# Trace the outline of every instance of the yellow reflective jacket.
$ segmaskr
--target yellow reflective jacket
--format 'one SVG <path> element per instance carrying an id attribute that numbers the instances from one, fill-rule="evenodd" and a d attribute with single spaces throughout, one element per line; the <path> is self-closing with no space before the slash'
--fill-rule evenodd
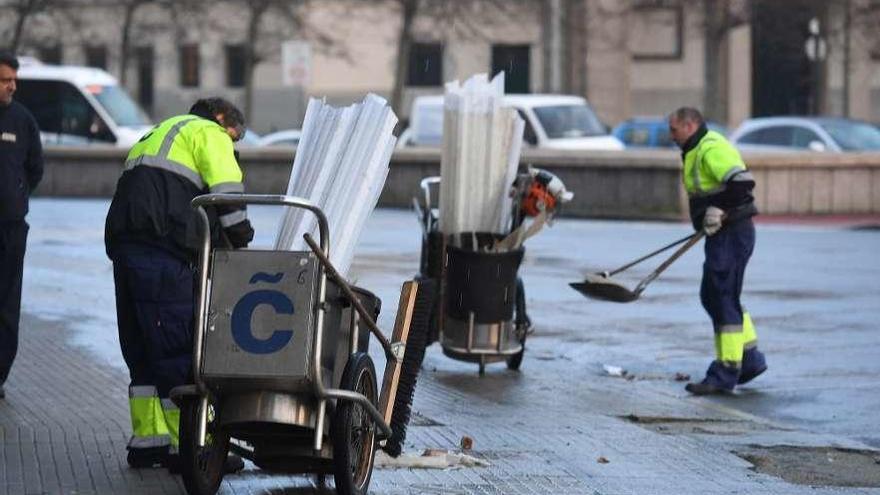
<path id="1" fill-rule="evenodd" d="M 125 170 L 119 180 L 105 225 L 105 247 L 112 258 L 112 245 L 122 242 L 144 242 L 164 248 L 187 259 L 194 259 L 200 245 L 197 230 L 197 217 L 189 202 L 198 195 L 210 192 L 217 193 L 243 192 L 242 173 L 235 157 L 232 141 L 223 127 L 212 121 L 193 115 L 182 115 L 167 119 L 156 126 L 132 147 L 126 158 Z M 216 242 L 221 225 L 234 245 L 246 245 L 253 234 L 244 207 L 217 207 L 216 215 L 211 215 L 213 240 Z"/>

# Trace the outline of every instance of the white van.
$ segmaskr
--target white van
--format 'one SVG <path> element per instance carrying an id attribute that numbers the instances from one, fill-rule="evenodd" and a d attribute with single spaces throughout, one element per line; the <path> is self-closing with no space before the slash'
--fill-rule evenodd
<path id="1" fill-rule="evenodd" d="M 610 134 L 584 98 L 578 96 L 537 94 L 533 95 L 517 95 L 504 95 L 504 105 L 515 108 L 525 121 L 524 140 L 529 147 L 546 149 L 591 150 L 621 150 L 625 147 L 620 140 Z M 400 146 L 440 146 L 442 142 L 443 116 L 443 95 L 419 96 L 414 99 L 410 115 L 410 127 L 403 132 L 398 141 Z"/>
<path id="2" fill-rule="evenodd" d="M 146 114 L 109 73 L 97 68 L 42 64 L 32 60 L 22 60 L 18 73 L 17 89 L 14 98 L 28 108 L 37 120 L 44 144 L 79 145 L 102 144 L 128 148 L 151 128 L 152 124 Z"/>

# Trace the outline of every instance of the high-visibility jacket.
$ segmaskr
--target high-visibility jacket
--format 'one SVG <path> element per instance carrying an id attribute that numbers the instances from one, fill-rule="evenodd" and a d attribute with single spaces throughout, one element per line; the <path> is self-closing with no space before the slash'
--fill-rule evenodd
<path id="1" fill-rule="evenodd" d="M 752 193 L 755 184 L 753 176 L 746 166 L 737 150 L 719 132 L 708 130 L 704 126 L 685 144 L 682 155 L 684 164 L 682 178 L 689 198 L 690 216 L 695 229 L 701 229 L 706 209 L 710 206 L 715 206 L 725 211 L 727 224 L 757 214 Z"/>
<path id="2" fill-rule="evenodd" d="M 194 259 L 200 246 L 197 227 L 198 218 L 189 203 L 193 198 L 204 193 L 218 193 L 243 192 L 242 173 L 235 157 L 232 141 L 223 127 L 212 121 L 193 115 L 182 115 L 167 119 L 154 128 L 132 147 L 126 159 L 125 169 L 118 183 L 105 226 L 105 242 L 108 254 L 112 256 L 112 246 L 119 242 L 142 242 L 162 247 L 187 259 Z M 221 225 L 228 240 L 236 247 L 246 246 L 254 235 L 244 207 L 217 206 L 216 215 L 211 214 L 213 240 L 217 242 Z"/>

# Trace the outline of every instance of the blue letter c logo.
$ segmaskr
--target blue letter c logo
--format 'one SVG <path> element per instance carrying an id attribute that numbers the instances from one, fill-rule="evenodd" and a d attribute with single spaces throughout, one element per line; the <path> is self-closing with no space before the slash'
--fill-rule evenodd
<path id="1" fill-rule="evenodd" d="M 247 352 L 257 354 L 267 354 L 275 352 L 281 349 L 291 340 L 294 331 L 289 329 L 275 330 L 269 338 L 262 340 L 255 337 L 252 332 L 251 321 L 253 313 L 258 306 L 265 304 L 271 305 L 277 314 L 294 314 L 293 304 L 289 298 L 281 292 L 270 290 L 257 290 L 248 293 L 236 303 L 231 316 L 231 333 L 236 343 Z"/>

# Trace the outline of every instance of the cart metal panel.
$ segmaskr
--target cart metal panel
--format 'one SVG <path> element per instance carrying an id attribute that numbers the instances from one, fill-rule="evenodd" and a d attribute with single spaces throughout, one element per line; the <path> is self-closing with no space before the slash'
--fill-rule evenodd
<path id="1" fill-rule="evenodd" d="M 210 386 L 234 386 L 235 378 L 247 379 L 251 389 L 256 381 L 280 390 L 291 391 L 307 387 L 312 375 L 309 365 L 314 335 L 314 309 L 318 270 L 317 260 L 313 254 L 304 252 L 215 250 L 213 258 L 210 297 L 202 373 L 206 384 Z"/>

